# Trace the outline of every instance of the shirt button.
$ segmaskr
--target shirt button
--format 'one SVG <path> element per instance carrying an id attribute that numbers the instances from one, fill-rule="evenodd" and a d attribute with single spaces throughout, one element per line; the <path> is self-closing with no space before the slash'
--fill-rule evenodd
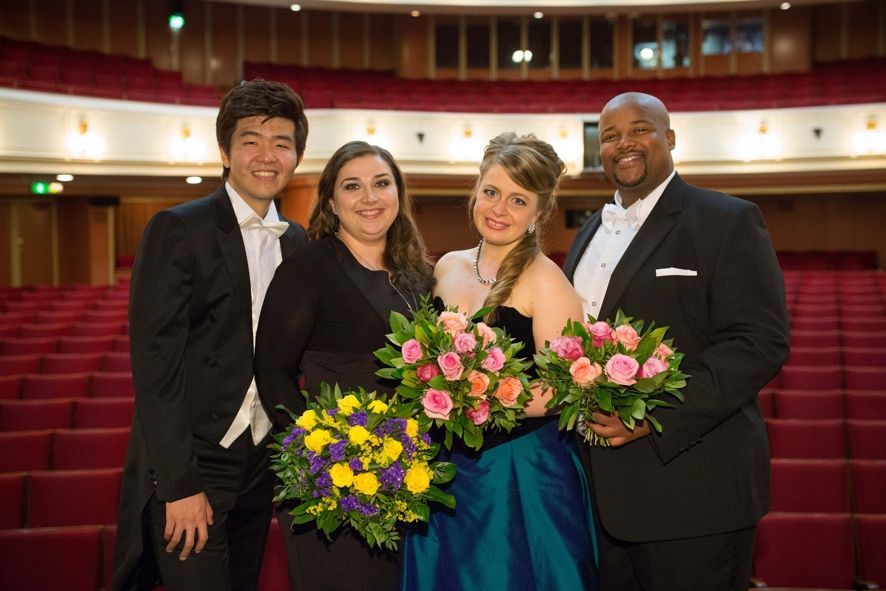
<path id="1" fill-rule="evenodd" d="M 605 262 L 604 264 L 603 262 L 601 265 L 601 268 L 605 268 L 606 266 Z"/>
<path id="2" fill-rule="evenodd" d="M 620 235 L 620 230 L 616 230 L 615 233 L 616 235 Z"/>
<path id="3" fill-rule="evenodd" d="M 592 307 L 596 307 L 598 302 L 594 301 L 591 303 Z"/>

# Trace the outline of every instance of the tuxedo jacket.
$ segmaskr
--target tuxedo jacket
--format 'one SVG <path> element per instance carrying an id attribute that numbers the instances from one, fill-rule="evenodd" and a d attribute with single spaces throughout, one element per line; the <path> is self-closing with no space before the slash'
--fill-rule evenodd
<path id="1" fill-rule="evenodd" d="M 769 452 L 765 424 L 759 407 L 758 392 L 781 368 L 789 351 L 789 328 L 782 277 L 760 210 L 750 202 L 689 185 L 676 174 L 614 269 L 600 310 L 600 319 L 613 319 L 618 308 L 629 316 L 669 328 L 667 335 L 685 356 L 681 369 L 690 376 L 684 389 L 685 404 L 674 400 L 674 408 L 657 408 L 654 413 L 664 430 L 617 448 L 590 448 L 589 467 L 599 519 L 609 535 L 627 542 L 659 541 L 721 533 L 752 526 L 769 510 Z M 564 264 L 564 271 L 571 281 L 577 264 L 599 226 L 602 212 L 598 211 L 581 227 Z M 679 274 L 675 269 L 697 274 Z"/>
<path id="2" fill-rule="evenodd" d="M 118 524 L 115 590 L 137 569 L 142 552 L 142 513 L 152 494 L 165 503 L 203 492 L 213 497 L 201 479 L 199 455 L 195 451 L 195 438 L 204 446 L 220 441 L 231 425 L 253 377 L 253 338 L 251 292 L 248 266 L 242 234 L 224 184 L 208 196 L 159 212 L 149 221 L 142 236 L 132 274 L 130 308 L 130 342 L 133 378 L 136 394 L 133 422 L 124 468 Z M 279 241 L 284 259 L 307 238 L 304 229 L 293 223 Z M 236 473 L 231 478 L 240 478 L 236 458 L 229 458 Z M 215 452 L 226 453 L 219 445 Z"/>

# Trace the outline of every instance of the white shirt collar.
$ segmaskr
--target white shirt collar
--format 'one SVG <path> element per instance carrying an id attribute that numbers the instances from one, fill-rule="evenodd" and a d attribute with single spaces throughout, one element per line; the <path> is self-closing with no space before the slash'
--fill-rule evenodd
<path id="1" fill-rule="evenodd" d="M 259 217 L 257 213 L 248 205 L 230 183 L 226 181 L 225 186 L 228 195 L 232 204 L 237 221 L 240 226 L 253 216 Z M 267 215 L 263 219 L 267 221 L 280 221 L 276 208 L 275 203 L 272 199 Z"/>
<path id="2" fill-rule="evenodd" d="M 664 181 L 649 193 L 646 197 L 637 200 L 626 209 L 630 210 L 636 208 L 639 212 L 637 218 L 641 226 L 659 200 L 665 189 L 677 172 L 673 170 Z M 620 194 L 616 191 L 614 198 L 616 204 L 623 207 Z"/>

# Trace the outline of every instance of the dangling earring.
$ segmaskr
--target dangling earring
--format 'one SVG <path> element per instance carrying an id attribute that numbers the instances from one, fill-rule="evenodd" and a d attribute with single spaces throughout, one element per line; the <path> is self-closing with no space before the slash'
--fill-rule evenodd
<path id="1" fill-rule="evenodd" d="M 534 222 L 528 225 L 527 230 L 526 229 L 527 234 L 532 234 L 536 231 L 536 226 Z"/>

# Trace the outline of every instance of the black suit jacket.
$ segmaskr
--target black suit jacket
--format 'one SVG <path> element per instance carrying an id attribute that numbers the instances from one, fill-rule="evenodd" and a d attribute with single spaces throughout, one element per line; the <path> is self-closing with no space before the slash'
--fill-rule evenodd
<path id="1" fill-rule="evenodd" d="M 714 534 L 752 526 L 769 510 L 769 452 L 765 424 L 758 404 L 758 391 L 781 369 L 789 351 L 789 329 L 782 276 L 758 207 L 748 202 L 687 184 L 676 174 L 614 270 L 601 307 L 601 318 L 613 318 L 618 308 L 630 316 L 670 328 L 668 335 L 686 356 L 681 369 L 691 376 L 684 391 L 687 400 L 671 409 L 661 408 L 654 411 L 664 430 L 618 448 L 591 448 L 590 469 L 600 521 L 610 535 L 628 542 L 656 541 Z M 595 213 L 580 230 L 563 266 L 571 281 L 578 262 L 600 224 L 600 212 Z M 656 270 L 674 268 L 697 271 L 697 276 L 657 275 Z"/>
<path id="2" fill-rule="evenodd" d="M 173 501 L 204 491 L 213 499 L 202 480 L 194 439 L 210 445 L 218 442 L 227 433 L 253 377 L 253 344 L 251 295 L 248 265 L 241 232 L 224 184 L 210 195 L 158 213 L 150 220 L 143 233 L 132 274 L 130 309 L 130 343 L 136 400 L 130 441 L 125 462 L 119 513 L 114 588 L 121 588 L 137 567 L 142 553 L 141 515 L 152 493 L 162 502 Z M 293 223 L 279 241 L 284 260 L 307 237 L 302 227 Z"/>

